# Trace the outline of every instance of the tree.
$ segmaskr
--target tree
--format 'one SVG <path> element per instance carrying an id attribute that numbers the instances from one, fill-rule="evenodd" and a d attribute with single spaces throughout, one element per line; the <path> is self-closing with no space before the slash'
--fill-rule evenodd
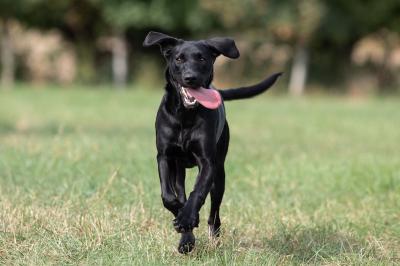
<path id="1" fill-rule="evenodd" d="M 95 81 L 96 73 L 95 59 L 96 51 L 95 47 L 97 38 L 101 31 L 103 24 L 99 9 L 89 0 L 59 0 L 55 1 L 49 0 L 32 0 L 34 3 L 29 11 L 26 21 L 27 25 L 44 29 L 58 29 L 66 39 L 74 43 L 76 53 L 78 60 L 78 80 L 86 83 Z"/>
<path id="2" fill-rule="evenodd" d="M 112 68 L 114 84 L 118 87 L 122 87 L 127 83 L 128 68 L 128 42 L 126 38 L 126 32 L 128 29 L 141 30 L 148 28 L 154 28 L 169 31 L 177 31 L 190 28 L 200 30 L 208 25 L 208 22 L 200 23 L 204 14 L 199 8 L 196 1 L 192 1 L 178 0 L 174 1 L 160 0 L 147 1 L 111 0 L 91 0 L 94 5 L 100 10 L 102 18 L 106 27 L 103 30 L 103 34 L 111 36 L 109 44 L 112 55 Z"/>
<path id="3" fill-rule="evenodd" d="M 321 21 L 321 25 L 317 34 L 316 42 L 328 44 L 332 47 L 343 47 L 347 48 L 347 53 L 341 56 L 346 59 L 345 64 L 350 65 L 350 54 L 358 41 L 372 33 L 382 35 L 378 38 L 385 42 L 384 46 L 388 46 L 385 36 L 389 36 L 391 32 L 399 34 L 400 32 L 400 1 L 396 0 L 379 1 L 369 0 L 355 0 L 351 1 L 341 0 L 333 1 L 325 0 L 321 0 L 329 11 L 325 15 Z M 385 55 L 384 60 L 371 74 L 377 77 L 379 90 L 383 91 L 392 85 L 395 80 L 394 76 L 399 74 L 394 74 L 388 67 L 389 56 Z"/>
<path id="4" fill-rule="evenodd" d="M 15 58 L 12 41 L 11 34 L 11 25 L 13 19 L 19 19 L 23 18 L 23 14 L 25 1 L 21 0 L 17 1 L 7 0 L 2 0 L 0 3 L 0 45 L 1 67 L 1 84 L 3 88 L 12 88 L 14 82 L 15 76 Z"/>
<path id="5" fill-rule="evenodd" d="M 79 79 L 86 82 L 93 81 L 95 76 L 94 63 L 94 45 L 97 35 L 97 30 L 101 21 L 98 16 L 99 12 L 88 0 L 59 0 L 55 1 L 49 0 L 2 0 L 0 3 L 0 17 L 3 26 L 2 51 L 2 77 L 3 83 L 12 83 L 14 70 L 14 55 L 12 50 L 12 46 L 9 34 L 9 21 L 13 19 L 18 21 L 28 28 L 33 27 L 43 29 L 59 29 L 65 37 L 75 43 L 77 53 L 79 62 L 78 67 Z"/>
<path id="6" fill-rule="evenodd" d="M 321 15 L 323 10 L 322 6 L 318 0 L 300 0 L 296 1 L 286 0 L 271 0 L 267 1 L 257 0 L 250 0 L 240 1 L 236 0 L 220 1 L 202 0 L 203 6 L 212 12 L 220 12 L 221 14 L 219 18 L 224 28 L 233 31 L 240 29 L 247 32 L 256 32 L 249 37 L 256 41 L 265 41 L 267 35 L 270 42 L 275 41 L 289 43 L 293 49 L 293 57 L 290 76 L 289 87 L 289 91 L 294 95 L 301 95 L 304 90 L 308 70 L 309 54 L 308 48 L 316 29 L 318 28 Z M 257 40 L 258 36 L 261 36 L 262 40 Z"/>
<path id="7" fill-rule="evenodd" d="M 6 18 L 2 18 L 0 28 L 1 42 L 0 46 L 1 54 L 1 84 L 3 88 L 11 88 L 14 82 L 15 76 L 14 78 L 15 72 L 15 65 L 14 52 L 12 47 L 12 43 L 10 33 L 10 21 Z"/>
<path id="8" fill-rule="evenodd" d="M 266 21 L 268 29 L 279 39 L 291 44 L 293 48 L 293 57 L 291 67 L 289 82 L 289 91 L 292 95 L 296 96 L 303 95 L 307 79 L 310 57 L 309 47 L 319 26 L 322 15 L 325 11 L 323 6 L 319 0 L 304 0 L 292 1 L 288 0 L 284 1 L 273 0 L 269 1 Z"/>

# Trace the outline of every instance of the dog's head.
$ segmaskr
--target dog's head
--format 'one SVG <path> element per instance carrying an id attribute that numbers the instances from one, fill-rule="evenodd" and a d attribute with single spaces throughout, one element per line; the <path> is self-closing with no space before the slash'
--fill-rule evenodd
<path id="1" fill-rule="evenodd" d="M 150 31 L 143 43 L 143 46 L 148 47 L 154 45 L 159 45 L 162 55 L 166 58 L 169 74 L 176 88 L 181 95 L 185 107 L 189 108 L 196 105 L 196 99 L 193 95 L 210 93 L 212 91 L 204 91 L 204 89 L 208 90 L 213 77 L 213 67 L 216 57 L 223 55 L 230 58 L 239 58 L 239 52 L 233 40 L 229 38 L 224 38 L 218 37 L 205 40 L 193 41 L 186 41 L 157 32 Z"/>

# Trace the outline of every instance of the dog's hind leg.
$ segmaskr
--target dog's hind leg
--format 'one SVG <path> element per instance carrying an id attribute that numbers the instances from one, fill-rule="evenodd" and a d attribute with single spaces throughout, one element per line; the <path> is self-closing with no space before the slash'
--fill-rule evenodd
<path id="1" fill-rule="evenodd" d="M 229 127 L 226 121 L 224 129 L 222 133 L 221 138 L 218 144 L 218 161 L 217 165 L 216 172 L 210 192 L 211 202 L 211 206 L 210 213 L 208 221 L 209 229 L 209 237 L 212 238 L 220 236 L 220 228 L 221 224 L 219 212 L 225 188 L 225 173 L 224 164 L 226 156 L 228 151 L 229 139 Z"/>
<path id="2" fill-rule="evenodd" d="M 220 233 L 220 229 L 221 223 L 219 213 L 220 207 L 222 200 L 224 192 L 225 186 L 225 171 L 223 165 L 219 165 L 217 171 L 217 175 L 214 180 L 210 193 L 211 201 L 211 208 L 209 217 L 208 221 L 209 229 L 209 237 L 211 238 L 218 237 Z"/>

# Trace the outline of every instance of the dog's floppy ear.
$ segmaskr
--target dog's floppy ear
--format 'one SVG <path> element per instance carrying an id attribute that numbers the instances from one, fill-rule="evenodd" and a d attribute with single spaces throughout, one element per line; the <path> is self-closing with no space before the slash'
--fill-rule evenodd
<path id="1" fill-rule="evenodd" d="M 171 47 L 175 46 L 180 40 L 178 39 L 162 33 L 151 31 L 147 34 L 147 35 L 143 43 L 143 47 L 148 47 L 156 44 L 160 46 L 161 51 L 166 57 Z"/>
<path id="2" fill-rule="evenodd" d="M 217 54 L 217 56 L 221 54 L 229 58 L 235 59 L 239 57 L 241 55 L 240 54 L 235 44 L 234 40 L 230 38 L 216 37 L 212 38 L 205 41 L 207 45 L 211 47 Z"/>

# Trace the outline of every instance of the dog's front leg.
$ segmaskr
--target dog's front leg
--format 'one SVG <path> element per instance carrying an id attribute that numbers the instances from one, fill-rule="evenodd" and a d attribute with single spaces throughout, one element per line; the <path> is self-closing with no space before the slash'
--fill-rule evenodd
<path id="1" fill-rule="evenodd" d="M 164 207 L 173 213 L 176 218 L 178 214 L 179 209 L 183 207 L 183 205 L 178 199 L 175 193 L 174 186 L 176 175 L 176 165 L 175 160 L 165 155 L 160 155 L 160 153 L 157 157 L 159 175 L 160 179 L 161 191 L 161 196 L 163 203 Z"/>
<path id="2" fill-rule="evenodd" d="M 185 173 L 185 169 L 178 165 L 175 160 L 164 155 L 158 155 L 157 157 L 159 174 L 161 187 L 161 195 L 164 206 L 170 211 L 177 217 L 179 209 L 182 208 L 186 200 L 185 189 L 184 191 Z M 182 232 L 181 237 L 178 248 L 179 253 L 187 253 L 193 250 L 195 243 L 195 238 L 191 230 L 187 230 L 189 231 Z"/>
<path id="3" fill-rule="evenodd" d="M 197 160 L 199 165 L 199 173 L 197 177 L 194 189 L 190 194 L 188 199 L 185 204 L 183 208 L 179 210 L 179 213 L 174 221 L 174 225 L 175 229 L 179 232 L 186 232 L 191 231 L 194 227 L 198 227 L 199 219 L 199 211 L 204 203 L 207 196 L 211 188 L 212 181 L 214 177 L 215 173 L 215 160 L 211 157 L 202 157 Z"/>

